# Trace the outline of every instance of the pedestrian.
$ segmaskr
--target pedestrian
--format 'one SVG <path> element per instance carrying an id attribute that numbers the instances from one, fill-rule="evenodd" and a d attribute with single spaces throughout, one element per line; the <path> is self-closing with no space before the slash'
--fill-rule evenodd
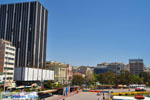
<path id="1" fill-rule="evenodd" d="M 113 97 L 111 94 L 110 98 L 112 99 Z"/>
<path id="2" fill-rule="evenodd" d="M 103 100 L 105 99 L 104 92 L 103 94 Z"/>
<path id="3" fill-rule="evenodd" d="M 105 99 L 104 95 L 103 97 L 103 100 Z"/>

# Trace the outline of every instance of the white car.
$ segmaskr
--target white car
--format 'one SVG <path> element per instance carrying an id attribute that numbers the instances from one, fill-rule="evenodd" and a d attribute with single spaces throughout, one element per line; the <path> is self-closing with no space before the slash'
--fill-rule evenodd
<path id="1" fill-rule="evenodd" d="M 97 92 L 97 96 L 100 96 L 102 94 L 99 92 Z"/>
<path id="2" fill-rule="evenodd" d="M 137 87 L 136 86 L 135 91 L 146 91 L 145 87 Z"/>

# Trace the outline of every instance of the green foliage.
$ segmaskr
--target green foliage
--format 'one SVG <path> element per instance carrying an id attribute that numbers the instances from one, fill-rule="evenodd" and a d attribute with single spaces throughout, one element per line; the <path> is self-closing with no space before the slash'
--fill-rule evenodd
<path id="1" fill-rule="evenodd" d="M 141 78 L 137 75 L 132 75 L 132 83 L 137 84 L 142 84 L 143 82 L 143 78 Z"/>
<path id="2" fill-rule="evenodd" d="M 1 86 L 0 88 L 0 92 L 4 91 L 4 90 Z"/>
<path id="3" fill-rule="evenodd" d="M 72 80 L 72 84 L 75 85 L 79 85 L 80 86 L 84 84 L 85 82 L 85 78 L 84 78 L 80 75 L 74 75 Z"/>
<path id="4" fill-rule="evenodd" d="M 27 92 L 31 92 L 30 88 L 28 88 L 24 90 Z"/>
<path id="5" fill-rule="evenodd" d="M 140 77 L 143 78 L 144 85 L 145 84 L 149 86 L 150 86 L 150 73 L 148 73 L 144 72 L 140 74 Z"/>
<path id="6" fill-rule="evenodd" d="M 65 87 L 65 85 L 63 84 L 61 84 L 57 82 L 58 83 L 54 83 L 51 81 L 49 81 L 45 83 L 44 86 L 44 90 L 53 89 Z"/>
<path id="7" fill-rule="evenodd" d="M 129 71 L 121 71 L 120 74 L 115 74 L 112 72 L 100 73 L 102 74 L 95 75 L 97 79 L 98 82 L 102 84 L 108 84 L 118 86 L 120 84 L 124 85 L 135 84 L 141 84 L 146 83 L 144 84 L 150 85 L 150 74 L 146 73 L 141 73 L 141 74 L 140 76 L 131 74 Z"/>
<path id="8" fill-rule="evenodd" d="M 52 89 L 54 87 L 54 83 L 52 81 L 48 81 L 48 82 L 44 84 L 44 88 L 47 89 Z"/>
<path id="9" fill-rule="evenodd" d="M 94 82 L 96 83 L 98 80 L 98 75 L 94 73 L 93 76 L 94 74 Z"/>
<path id="10" fill-rule="evenodd" d="M 21 92 L 21 90 L 19 89 L 17 89 L 13 92 Z"/>
<path id="11" fill-rule="evenodd" d="M 128 71 L 121 71 L 119 75 L 118 75 L 116 80 L 118 80 L 119 84 L 127 85 L 131 84 L 132 80 L 132 74 Z M 116 82 L 115 81 L 115 83 L 116 83 Z"/>
<path id="12" fill-rule="evenodd" d="M 104 84 L 114 84 L 114 82 L 115 74 L 112 72 L 108 72 L 100 74 L 99 74 L 97 78 L 99 82 L 99 83 Z"/>
<path id="13" fill-rule="evenodd" d="M 55 83 L 53 88 L 61 88 L 66 86 L 63 84 L 58 84 L 57 86 Z"/>
<path id="14" fill-rule="evenodd" d="M 94 75 L 92 74 L 87 74 L 85 77 L 85 81 L 86 85 L 90 86 L 93 85 L 94 85 Z"/>

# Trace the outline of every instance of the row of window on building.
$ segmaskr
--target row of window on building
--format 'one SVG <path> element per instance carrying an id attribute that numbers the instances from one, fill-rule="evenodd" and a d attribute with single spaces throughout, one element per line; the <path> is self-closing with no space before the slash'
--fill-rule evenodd
<path id="1" fill-rule="evenodd" d="M 143 59 L 129 59 L 129 64 L 125 65 L 127 64 L 121 63 L 115 63 L 117 62 L 113 63 L 105 63 L 97 64 L 97 67 L 94 68 L 94 73 L 96 73 L 97 74 L 106 72 L 111 71 L 117 74 L 118 74 L 122 71 L 120 70 L 127 70 L 134 74 L 138 74 L 138 75 L 143 72 L 144 72 L 144 66 Z"/>

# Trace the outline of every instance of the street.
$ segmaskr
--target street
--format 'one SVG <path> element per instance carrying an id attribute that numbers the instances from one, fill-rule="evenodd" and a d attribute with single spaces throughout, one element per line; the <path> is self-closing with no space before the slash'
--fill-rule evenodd
<path id="1" fill-rule="evenodd" d="M 78 94 L 71 97 L 65 98 L 65 100 L 102 100 L 103 99 L 103 95 L 97 96 L 97 93 L 91 92 L 82 92 Z M 105 94 L 105 96 L 106 96 L 106 95 Z M 63 99 L 62 98 L 62 100 L 63 100 Z"/>
<path id="2" fill-rule="evenodd" d="M 46 98 L 46 100 L 103 100 L 103 94 L 102 94 L 99 96 L 98 97 L 96 92 L 80 92 L 80 93 L 73 95 L 71 95 L 67 97 L 65 96 L 66 97 L 61 97 L 57 96 Z M 108 91 L 112 92 L 110 91 L 115 92 L 129 92 L 129 89 L 108 89 L 110 90 L 106 89 L 103 91 Z M 135 91 L 135 89 L 130 89 L 130 91 Z M 150 91 L 150 88 L 147 88 L 147 91 Z M 106 99 L 107 95 L 107 94 L 104 95 Z"/>
<path id="3" fill-rule="evenodd" d="M 88 100 L 99 100 L 97 99 L 102 100 L 103 96 L 102 94 L 99 96 L 98 97 L 96 92 L 81 92 L 79 93 L 74 95 L 68 96 L 66 96 L 62 97 L 64 96 L 60 97 L 60 96 L 49 97 L 44 100 L 85 100 L 83 99 Z M 107 95 L 106 93 L 105 98 Z"/>

